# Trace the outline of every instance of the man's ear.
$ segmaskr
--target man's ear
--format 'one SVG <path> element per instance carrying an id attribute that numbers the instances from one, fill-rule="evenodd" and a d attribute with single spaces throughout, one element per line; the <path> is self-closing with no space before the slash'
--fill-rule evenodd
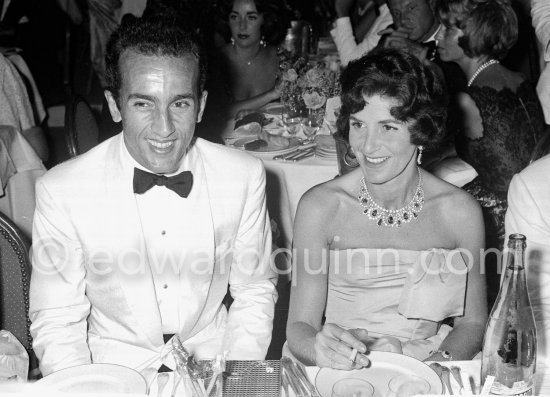
<path id="1" fill-rule="evenodd" d="M 112 118 L 114 122 L 120 122 L 122 119 L 121 114 L 118 108 L 118 106 L 114 97 L 111 92 L 112 91 L 106 90 L 104 92 L 105 97 L 107 101 L 110 113 Z"/>
<path id="2" fill-rule="evenodd" d="M 208 94 L 209 93 L 205 90 L 204 90 L 201 95 L 201 97 L 199 101 L 199 107 L 200 105 L 199 111 L 197 115 L 197 123 L 199 123 L 202 119 L 203 114 L 204 112 Z"/>

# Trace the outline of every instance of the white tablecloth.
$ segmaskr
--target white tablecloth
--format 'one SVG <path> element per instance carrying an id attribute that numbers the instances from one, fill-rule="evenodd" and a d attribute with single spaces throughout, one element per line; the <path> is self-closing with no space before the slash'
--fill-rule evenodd
<path id="1" fill-rule="evenodd" d="M 481 362 L 480 360 L 471 360 L 469 361 L 458 361 L 440 362 L 440 364 L 449 367 L 456 366 L 460 368 L 462 380 L 466 393 L 470 390 L 474 391 L 474 393 L 479 393 Z M 537 370 L 535 379 L 535 395 L 550 395 L 550 369 L 543 360 L 537 360 Z M 306 371 L 313 384 L 315 384 L 315 380 L 320 368 L 312 366 L 313 367 L 306 367 Z M 456 380 L 451 375 L 451 385 L 455 394 L 458 395 L 459 390 L 459 386 Z"/>

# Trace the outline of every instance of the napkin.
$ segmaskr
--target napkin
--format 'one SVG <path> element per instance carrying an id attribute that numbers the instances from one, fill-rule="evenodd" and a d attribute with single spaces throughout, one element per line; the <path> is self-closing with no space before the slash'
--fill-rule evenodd
<path id="1" fill-rule="evenodd" d="M 0 330 L 0 383 L 14 377 L 17 381 L 26 382 L 27 378 L 29 363 L 29 357 L 24 347 L 11 332 L 4 330 Z"/>
<path id="2" fill-rule="evenodd" d="M 261 131 L 262 127 L 267 121 L 265 116 L 261 113 L 256 112 L 252 112 L 239 119 L 235 122 L 234 129 L 234 134 L 243 136 L 256 134 Z"/>

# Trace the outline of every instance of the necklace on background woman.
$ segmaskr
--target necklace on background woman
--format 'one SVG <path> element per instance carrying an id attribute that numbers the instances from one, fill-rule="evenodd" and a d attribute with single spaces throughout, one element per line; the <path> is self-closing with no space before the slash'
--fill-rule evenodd
<path id="1" fill-rule="evenodd" d="M 499 63 L 499 61 L 494 59 L 491 59 L 486 62 L 480 65 L 469 80 L 466 87 L 470 87 L 474 81 L 478 76 L 481 72 L 491 65 Z"/>
<path id="2" fill-rule="evenodd" d="M 234 48 L 235 49 L 237 56 L 241 61 L 245 62 L 247 66 L 251 66 L 251 65 L 253 62 L 258 56 L 262 50 L 262 46 L 260 45 L 257 51 L 253 57 L 247 61 L 243 59 L 237 51 L 234 45 L 233 49 Z"/>
<path id="3" fill-rule="evenodd" d="M 375 220 L 378 226 L 395 227 L 400 227 L 403 223 L 407 223 L 418 217 L 418 213 L 422 210 L 424 201 L 424 194 L 422 186 L 422 176 L 420 168 L 417 167 L 419 180 L 414 195 L 408 204 L 404 207 L 394 210 L 390 210 L 383 207 L 376 203 L 369 193 L 364 177 L 361 180 L 360 193 L 358 197 L 359 202 L 363 208 L 363 214 L 367 216 L 370 220 Z"/>

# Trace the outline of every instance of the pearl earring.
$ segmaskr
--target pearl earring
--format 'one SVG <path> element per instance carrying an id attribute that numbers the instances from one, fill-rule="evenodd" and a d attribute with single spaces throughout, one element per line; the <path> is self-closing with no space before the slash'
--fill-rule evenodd
<path id="1" fill-rule="evenodd" d="M 232 46 L 235 46 L 235 41 L 233 37 L 230 39 L 230 41 Z"/>
<path id="2" fill-rule="evenodd" d="M 418 151 L 417 164 L 420 165 L 421 165 L 422 157 L 422 155 L 424 148 L 421 144 L 419 147 L 418 145 Z"/>
<path id="3" fill-rule="evenodd" d="M 266 47 L 267 45 L 267 44 L 264 37 L 262 35 L 261 41 L 260 39 L 260 44 L 262 47 Z"/>

